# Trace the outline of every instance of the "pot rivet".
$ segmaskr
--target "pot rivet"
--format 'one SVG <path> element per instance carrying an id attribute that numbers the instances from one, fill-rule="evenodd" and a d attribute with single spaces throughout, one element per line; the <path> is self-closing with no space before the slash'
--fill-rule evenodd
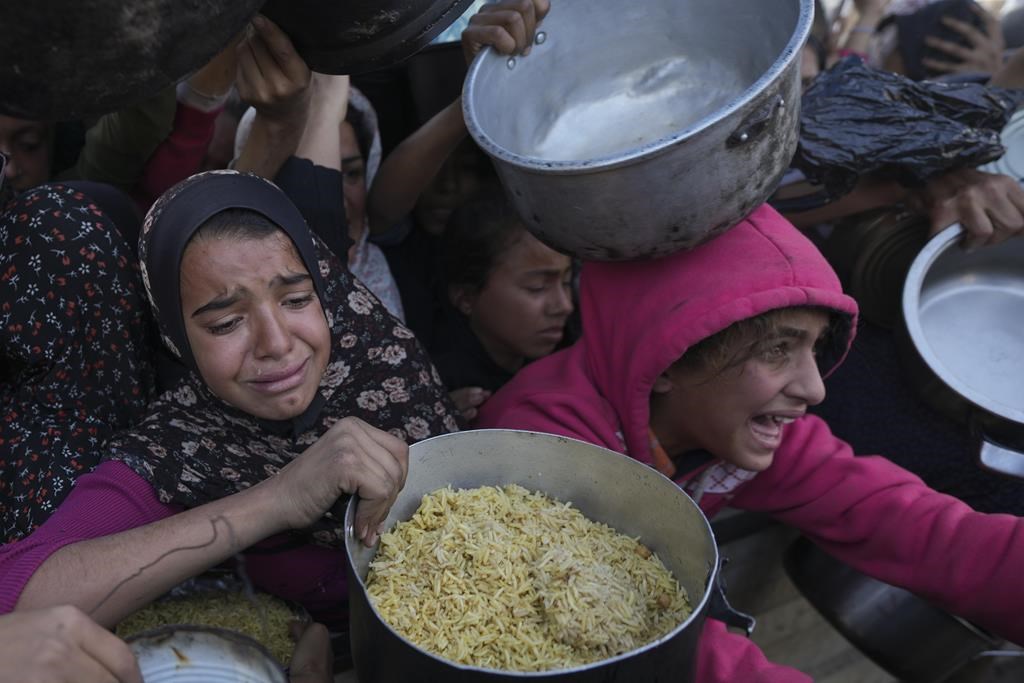
<path id="1" fill-rule="evenodd" d="M 786 101 L 783 99 L 781 97 L 778 103 L 778 106 L 780 109 L 786 106 Z"/>
<path id="2" fill-rule="evenodd" d="M 543 44 L 546 40 L 546 32 L 541 31 L 536 34 L 535 41 L 536 44 L 539 45 Z"/>
<path id="3" fill-rule="evenodd" d="M 507 62 L 507 68 L 511 70 L 512 69 L 516 66 L 516 59 L 514 58 L 509 58 Z"/>
<path id="4" fill-rule="evenodd" d="M 740 142 L 747 142 L 749 138 L 749 134 L 747 133 L 742 133 L 739 137 Z"/>

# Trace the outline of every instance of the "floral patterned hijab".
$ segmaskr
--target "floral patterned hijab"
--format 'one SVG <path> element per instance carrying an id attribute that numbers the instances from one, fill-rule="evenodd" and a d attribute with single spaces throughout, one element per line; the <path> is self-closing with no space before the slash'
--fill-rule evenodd
<path id="1" fill-rule="evenodd" d="M 272 475 L 315 442 L 333 424 L 345 416 L 354 416 L 410 442 L 457 429 L 454 412 L 432 363 L 411 332 L 394 318 L 309 229 L 287 197 L 273 183 L 254 176 L 227 171 L 217 171 L 195 175 L 168 191 L 149 211 L 140 234 L 140 255 L 147 292 L 157 315 L 162 336 L 170 349 L 192 367 L 192 373 L 152 404 L 148 415 L 137 428 L 110 441 L 107 458 L 121 461 L 153 484 L 161 501 L 189 508 L 198 506 L 245 489 Z M 317 399 L 304 417 L 285 430 L 228 405 L 213 394 L 198 375 L 187 344 L 178 291 L 180 260 L 190 237 L 215 213 L 236 208 L 255 210 L 273 220 L 289 236 L 312 277 L 331 331 L 332 349 Z M 329 516 L 312 530 L 314 541 L 334 547 L 343 544 L 341 521 Z"/>

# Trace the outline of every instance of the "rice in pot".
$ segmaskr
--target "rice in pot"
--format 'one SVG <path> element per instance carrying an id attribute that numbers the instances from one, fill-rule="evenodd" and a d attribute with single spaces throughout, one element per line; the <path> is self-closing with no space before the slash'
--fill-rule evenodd
<path id="1" fill-rule="evenodd" d="M 382 536 L 379 549 L 371 565 L 366 589 L 378 612 L 399 633 L 427 651 L 461 664 L 508 671 L 539 671 L 580 666 L 627 652 L 658 638 L 686 620 L 692 609 L 684 591 L 657 556 L 639 542 L 584 517 L 578 510 L 538 493 L 512 485 L 453 491 L 450 487 L 427 494 L 413 517 Z"/>

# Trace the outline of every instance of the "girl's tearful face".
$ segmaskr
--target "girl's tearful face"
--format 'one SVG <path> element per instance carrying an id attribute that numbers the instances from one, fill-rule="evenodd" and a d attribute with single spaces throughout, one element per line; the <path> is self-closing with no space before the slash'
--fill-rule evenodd
<path id="1" fill-rule="evenodd" d="M 226 403 L 257 417 L 279 421 L 299 416 L 313 400 L 330 356 L 330 334 L 323 310 L 309 274 L 288 237 L 283 232 L 257 239 L 196 238 L 185 250 L 181 266 L 181 303 L 188 339 L 201 376 L 211 390 Z"/>

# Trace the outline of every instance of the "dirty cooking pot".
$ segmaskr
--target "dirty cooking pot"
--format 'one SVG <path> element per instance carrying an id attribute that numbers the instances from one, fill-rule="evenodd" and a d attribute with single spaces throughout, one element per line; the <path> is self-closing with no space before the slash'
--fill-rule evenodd
<path id="1" fill-rule="evenodd" d="M 332 74 L 356 74 L 393 65 L 407 58 L 426 45 L 449 26 L 467 9 L 473 0 L 344 0 L 269 0 L 260 11 L 273 20 L 289 35 L 297 50 L 312 70 Z"/>
<path id="2" fill-rule="evenodd" d="M 448 683 L 534 679 L 548 681 L 597 682 L 624 682 L 667 680 L 683 683 L 694 680 L 697 642 L 708 610 L 728 609 L 718 589 L 719 559 L 711 528 L 697 505 L 675 484 L 651 468 L 617 453 L 580 441 L 542 433 L 505 430 L 478 430 L 443 435 L 416 443 L 409 448 L 409 478 L 385 522 L 387 528 L 414 515 L 423 496 L 450 484 L 454 488 L 515 484 L 570 502 L 590 519 L 605 523 L 628 536 L 636 536 L 656 553 L 688 593 L 694 611 L 687 620 L 661 638 L 638 649 L 613 658 L 577 668 L 528 673 L 504 671 L 460 665 L 426 652 L 390 628 L 370 603 L 364 583 L 375 549 L 365 548 L 352 533 L 355 502 L 350 502 L 346 516 L 346 546 L 349 565 L 350 616 L 353 657 L 359 680 L 364 683 L 415 681 L 419 683 Z"/>
<path id="3" fill-rule="evenodd" d="M 662 255 L 698 244 L 731 227 L 771 195 L 789 164 L 797 144 L 800 87 L 799 55 L 812 23 L 813 0 L 656 0 L 628 3 L 558 0 L 540 26 L 530 55 L 508 58 L 486 48 L 471 65 L 463 90 L 464 117 L 472 137 L 493 159 L 506 192 L 529 229 L 548 245 L 585 259 L 616 260 Z"/>
<path id="4" fill-rule="evenodd" d="M 804 597 L 848 640 L 874 662 L 904 683 L 938 683 L 963 670 L 975 674 L 967 680 L 989 681 L 983 674 L 988 667 L 995 665 L 1011 666 L 1019 673 L 1024 659 L 1024 651 L 1004 647 L 1002 642 L 968 622 L 938 608 L 915 594 L 865 575 L 834 558 L 805 538 L 800 538 L 785 551 L 784 564 L 787 574 Z"/>
<path id="5" fill-rule="evenodd" d="M 268 0 L 216 0 L 183 4 L 175 0 L 84 0 L 72 3 L 53 0 L 0 3 L 0 23 L 4 28 L 4 39 L 0 43 L 0 113 L 27 119 L 68 120 L 106 113 L 134 103 L 178 81 L 205 64 L 231 41 L 258 11 L 267 15 L 286 32 L 311 69 L 327 73 L 357 73 L 394 64 L 412 55 L 456 20 L 472 0 Z"/>
<path id="6" fill-rule="evenodd" d="M 955 224 L 931 238 L 912 263 L 903 288 L 902 311 L 912 350 L 910 369 L 922 396 L 933 406 L 952 418 L 968 423 L 980 437 L 979 460 L 984 468 L 1024 479 L 1024 335 L 1024 239 L 1017 238 L 968 253 L 958 246 L 964 231 Z"/>

